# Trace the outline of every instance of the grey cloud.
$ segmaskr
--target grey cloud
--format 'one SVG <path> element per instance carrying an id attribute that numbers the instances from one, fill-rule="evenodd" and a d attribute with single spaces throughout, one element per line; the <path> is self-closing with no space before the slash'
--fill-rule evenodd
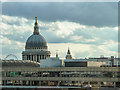
<path id="1" fill-rule="evenodd" d="M 44 35 L 44 36 L 49 43 L 76 43 L 87 44 L 100 45 L 104 44 L 104 42 L 111 40 L 115 41 L 116 43 L 118 40 L 118 35 L 117 37 L 118 33 L 118 32 L 109 28 L 109 30 L 104 29 L 106 30 L 90 30 L 92 31 L 86 30 L 78 30 L 78 29 L 74 31 L 72 35 L 71 34 L 65 37 L 66 38 L 61 38 L 61 37 L 56 35 L 54 32 L 54 31 L 50 33 L 48 32 L 44 29 L 41 30 L 42 35 Z M 74 37 L 75 36 L 81 36 L 84 38 L 77 40 L 79 41 L 69 39 L 72 37 Z M 95 39 L 98 38 L 98 40 L 86 42 L 85 40 L 89 40 L 87 39 L 94 40 Z"/>
<path id="2" fill-rule="evenodd" d="M 48 43 L 78 43 L 85 44 L 100 45 L 105 44 L 103 43 L 110 40 L 114 40 L 112 41 L 117 42 L 118 36 L 117 37 L 118 33 L 116 29 L 115 31 L 113 27 L 108 27 L 102 30 L 99 29 L 101 28 L 96 28 L 95 26 L 95 28 L 88 26 L 84 26 L 84 28 L 80 28 L 80 26 L 78 24 L 69 22 L 54 22 L 54 25 L 52 26 L 50 25 L 52 24 L 47 22 L 47 23 L 39 21 L 41 24 L 40 29 L 40 33 L 44 36 Z M 13 24 L 16 28 L 12 27 L 12 25 L 10 25 L 7 23 L 5 23 L 8 21 L 2 22 L 6 24 L 6 26 L 5 30 L 2 31 L 4 32 L 9 30 L 10 31 L 6 34 L 2 34 L 3 36 L 8 38 L 10 40 L 18 41 L 24 43 L 25 43 L 27 39 L 32 33 L 34 29 L 33 30 L 33 26 L 31 26 L 33 23 L 33 21 L 32 21 L 28 23 L 24 23 L 21 25 L 16 25 L 16 24 L 14 21 Z M 78 39 L 70 39 L 76 36 L 78 35 Z M 63 24 L 67 24 L 66 23 L 71 25 L 73 24 L 73 26 L 69 26 L 68 24 L 67 28 L 65 28 L 67 26 Z M 51 28 L 55 29 L 55 31 L 51 29 Z M 10 17 L 8 18 L 12 18 L 14 17 Z M 26 20 L 29 21 L 29 20 L 30 19 Z M 58 25 L 59 23 L 60 25 L 60 26 Z M 8 24 L 9 27 L 7 27 Z M 65 31 L 67 29 L 66 33 Z M 81 38 L 79 38 L 79 37 L 83 37 Z M 72 27 L 74 28 L 69 28 Z M 64 34 L 67 33 L 69 34 Z M 62 36 L 63 34 L 63 38 Z M 19 19 L 18 20 L 19 22 Z M 12 29 L 9 29 L 10 28 Z"/>
<path id="3" fill-rule="evenodd" d="M 18 59 L 21 59 L 21 55 L 19 54 L 21 54 L 23 49 L 25 49 L 23 48 L 25 47 L 21 48 L 14 43 L 10 44 L 4 45 L 2 47 L 2 57 L 0 58 L 4 59 L 7 55 L 11 54 L 15 54 L 13 55 L 17 56 Z M 13 59 L 12 57 L 11 59 Z M 12 41 L 12 40 L 11 39 L 11 41 Z M 4 42 L 3 41 L 3 43 L 4 43 Z"/>
<path id="4" fill-rule="evenodd" d="M 23 34 L 19 33 L 15 34 L 16 33 L 12 34 L 7 34 L 2 36 L 9 38 L 7 39 L 17 41 L 24 43 L 25 43 L 28 37 L 29 35 L 30 37 L 30 32 L 26 32 Z"/>
<path id="5" fill-rule="evenodd" d="M 15 54 L 13 55 L 17 56 L 18 59 L 21 59 L 21 56 L 18 55 L 23 52 L 20 51 L 22 51 L 19 47 L 16 51 L 14 48 L 10 49 L 10 47 L 3 47 L 2 50 L 2 55 L 5 55 L 1 58 L 4 59 L 7 55 L 11 54 Z M 12 46 L 11 45 L 11 47 L 12 47 Z M 12 59 L 12 58 L 11 57 L 11 59 Z"/>
<path id="6" fill-rule="evenodd" d="M 47 3 L 49 2 L 44 3 L 40 2 L 41 3 L 36 2 L 38 3 L 24 3 L 26 2 L 21 3 L 7 2 L 8 3 L 3 3 L 3 7 L 2 8 L 3 14 L 13 16 L 28 17 L 26 18 L 32 19 L 36 16 L 38 16 L 40 20 L 49 22 L 53 21 L 63 21 L 65 20 L 80 23 L 86 25 L 103 26 L 117 26 L 117 19 L 118 13 L 117 15 L 118 9 L 118 7 L 117 2 L 109 2 L 111 3 L 105 2 L 90 2 L 92 3 L 86 2 L 87 3 L 83 2 L 65 3 L 66 2 L 62 3 L 63 2 L 59 3 Z"/>
<path id="7" fill-rule="evenodd" d="M 61 38 L 61 37 L 56 35 L 56 34 L 52 32 L 50 33 L 44 30 L 41 30 L 41 34 L 44 36 L 48 43 L 68 43 L 69 41 L 70 40 L 66 37 L 67 38 Z"/>
<path id="8" fill-rule="evenodd" d="M 118 33 L 117 30 L 114 30 L 113 27 L 108 27 L 108 29 L 99 30 L 95 30 L 95 29 L 89 26 L 85 26 L 85 28 L 83 29 L 79 28 L 75 28 L 75 30 L 72 29 L 70 28 L 71 32 L 73 30 L 73 33 L 68 35 L 63 38 L 55 33 L 57 31 L 61 31 L 62 29 L 68 29 L 66 28 L 64 28 L 64 22 L 59 22 L 59 23 L 62 27 L 62 28 L 59 28 L 59 25 L 55 23 L 55 25 L 53 27 L 48 25 L 52 23 L 51 22 L 47 22 L 48 26 L 41 26 L 40 29 L 40 33 L 44 36 L 48 43 L 77 43 L 85 45 L 85 44 L 90 45 L 97 45 L 95 46 L 97 47 L 91 47 L 90 53 L 89 52 L 87 53 L 85 52 L 81 53 L 81 56 L 77 54 L 79 54 L 79 52 L 77 53 L 75 53 L 75 57 L 80 57 L 84 56 L 84 55 L 88 56 L 91 52 L 94 56 L 100 55 L 98 54 L 105 52 L 100 49 L 97 49 L 98 47 L 96 46 L 101 46 L 99 45 L 104 44 L 104 42 L 110 41 L 117 42 L 118 37 L 117 36 Z M 7 34 L 4 34 L 3 33 L 3 37 L 7 37 L 8 39 L 12 41 L 11 45 L 6 44 L 8 43 L 2 43 L 5 44 L 2 48 L 3 49 L 2 52 L 5 56 L 11 53 L 13 53 L 17 55 L 17 57 L 21 58 L 20 54 L 23 48 L 25 47 L 17 47 L 16 43 L 12 43 L 15 41 L 21 42 L 25 44 L 26 41 L 28 37 L 32 34 L 33 27 L 33 23 L 32 19 L 29 23 L 24 22 L 26 23 L 20 24 L 16 24 L 16 22 L 12 22 L 11 18 L 11 24 L 7 23 L 7 21 L 6 21 L 2 23 L 6 24 L 6 28 L 4 28 L 8 30 L 5 30 Z M 71 36 L 72 37 L 75 36 L 82 36 L 83 38 L 76 42 L 74 41 L 76 40 L 70 40 Z M 109 47 L 109 42 L 107 47 L 107 44 L 105 47 L 110 51 L 116 51 L 117 49 L 118 48 L 114 45 L 116 47 Z M 86 42 L 84 41 L 88 39 L 92 39 L 94 40 L 95 38 L 99 38 L 99 40 L 92 42 Z M 52 29 L 49 33 L 48 29 L 50 28 L 54 28 L 55 30 L 54 32 Z M 16 27 L 17 28 L 12 27 L 14 24 Z M 96 52 L 93 50 L 97 48 Z M 41 22 L 41 23 L 46 24 L 45 22 Z M 67 22 L 67 24 L 70 24 L 70 22 Z M 64 34 L 64 30 L 62 31 Z M 7 31 L 11 31 L 9 32 L 7 33 Z M 9 26 L 10 24 L 11 28 Z M 70 26 L 69 25 L 68 30 Z M 61 55 L 64 56 L 64 54 Z M 12 17 L 7 17 L 10 18 Z M 22 18 L 17 18 L 20 19 Z M 24 38 L 19 38 L 22 37 Z M 110 46 L 112 45 L 111 43 Z M 12 18 L 14 18 L 13 16 Z M 76 27 L 78 27 L 77 25 Z M 98 27 L 97 29 L 99 29 Z M 69 30 L 67 31 L 69 32 Z M 29 22 L 29 19 L 28 20 Z M 4 30 L 3 31 L 4 33 Z M 23 31 L 25 32 L 22 32 Z M 14 49 L 15 48 L 17 49 Z"/>

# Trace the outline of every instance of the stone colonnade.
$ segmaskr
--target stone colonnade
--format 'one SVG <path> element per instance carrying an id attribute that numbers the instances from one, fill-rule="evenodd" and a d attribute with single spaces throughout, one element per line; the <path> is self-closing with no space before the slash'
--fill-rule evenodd
<path id="1" fill-rule="evenodd" d="M 23 55 L 22 57 L 24 58 L 21 60 L 28 60 L 35 61 L 39 62 L 39 60 L 44 59 L 46 59 L 46 57 L 50 57 L 50 55 Z"/>

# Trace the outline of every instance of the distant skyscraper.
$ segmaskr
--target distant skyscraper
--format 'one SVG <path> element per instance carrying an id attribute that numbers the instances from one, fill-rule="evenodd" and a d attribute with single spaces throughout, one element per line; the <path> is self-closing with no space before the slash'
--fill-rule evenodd
<path id="1" fill-rule="evenodd" d="M 34 30 L 33 34 L 28 38 L 25 46 L 25 51 L 22 52 L 22 59 L 25 60 L 30 60 L 39 62 L 39 60 L 44 59 L 46 59 L 46 57 L 50 57 L 50 51 L 48 51 L 47 43 L 43 36 L 39 33 L 39 29 L 37 21 L 37 17 L 35 17 L 35 21 Z"/>

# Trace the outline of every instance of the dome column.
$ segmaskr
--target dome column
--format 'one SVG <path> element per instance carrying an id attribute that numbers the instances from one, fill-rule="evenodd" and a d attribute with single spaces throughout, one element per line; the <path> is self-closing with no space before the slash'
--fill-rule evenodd
<path id="1" fill-rule="evenodd" d="M 25 56 L 23 54 L 22 56 L 22 60 L 25 60 Z"/>
<path id="2" fill-rule="evenodd" d="M 39 62 L 39 55 L 37 55 L 37 57 L 36 61 Z"/>
<path id="3" fill-rule="evenodd" d="M 38 55 L 38 63 L 40 59 L 40 55 Z"/>
<path id="4" fill-rule="evenodd" d="M 32 62 L 33 60 L 33 54 L 32 56 Z"/>
<path id="5" fill-rule="evenodd" d="M 34 62 L 38 61 L 35 59 L 37 59 L 37 55 L 34 55 Z"/>
<path id="6" fill-rule="evenodd" d="M 33 54 L 33 63 L 35 60 L 35 56 Z"/>
<path id="7" fill-rule="evenodd" d="M 25 54 L 24 56 L 24 60 L 27 60 L 27 58 Z"/>
<path id="8" fill-rule="evenodd" d="M 28 58 L 28 54 L 27 56 L 27 60 L 30 60 Z"/>
<path id="9" fill-rule="evenodd" d="M 44 55 L 42 55 L 42 59 L 44 59 Z"/>
<path id="10" fill-rule="evenodd" d="M 30 55 L 30 61 L 32 61 L 32 55 Z"/>

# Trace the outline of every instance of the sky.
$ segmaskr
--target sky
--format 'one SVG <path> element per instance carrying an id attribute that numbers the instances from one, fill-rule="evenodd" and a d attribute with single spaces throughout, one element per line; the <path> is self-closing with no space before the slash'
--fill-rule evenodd
<path id="1" fill-rule="evenodd" d="M 32 35 L 34 28 L 34 20 L 36 16 L 38 17 L 38 21 L 40 30 L 39 30 L 41 35 L 46 39 L 48 46 L 48 50 L 51 51 L 51 56 L 55 56 L 56 52 L 57 52 L 60 58 L 65 58 L 68 48 L 69 46 L 73 58 L 98 57 L 101 55 L 108 56 L 117 56 L 118 54 L 118 3 L 116 2 L 28 2 L 4 2 L 6 3 L 2 3 L 2 19 L 0 37 L 2 41 L 0 45 L 2 49 L 2 53 L 0 56 L 3 60 L 8 54 L 13 54 L 17 56 L 20 60 L 22 55 L 21 54 L 23 50 L 24 52 L 25 43 L 29 36 Z"/>

